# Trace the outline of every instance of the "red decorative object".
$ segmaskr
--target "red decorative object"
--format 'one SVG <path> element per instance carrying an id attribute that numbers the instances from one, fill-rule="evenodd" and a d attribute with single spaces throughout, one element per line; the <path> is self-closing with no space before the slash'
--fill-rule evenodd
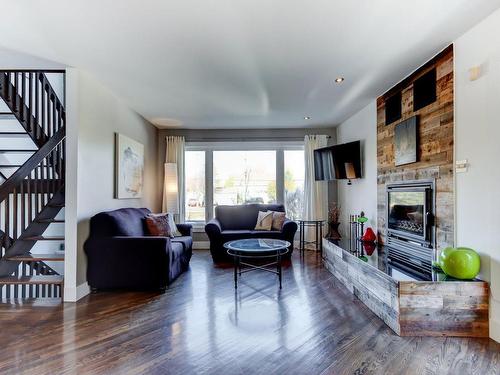
<path id="1" fill-rule="evenodd" d="M 374 242 L 368 243 L 370 242 L 364 242 L 363 245 L 364 250 L 367 256 L 371 256 L 374 252 L 376 248 L 376 246 Z"/>
<path id="2" fill-rule="evenodd" d="M 367 242 L 375 242 L 377 237 L 371 227 L 367 227 L 366 231 L 362 238 L 362 241 Z"/>

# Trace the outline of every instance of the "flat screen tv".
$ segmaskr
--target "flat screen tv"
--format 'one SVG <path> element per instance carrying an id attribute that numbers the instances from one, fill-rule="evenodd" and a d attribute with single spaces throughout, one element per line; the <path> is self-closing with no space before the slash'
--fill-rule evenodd
<path id="1" fill-rule="evenodd" d="M 361 150 L 360 141 L 356 141 L 354 142 L 346 143 L 314 150 L 315 180 L 339 180 L 348 179 L 348 180 L 360 178 L 362 177 L 361 170 Z"/>

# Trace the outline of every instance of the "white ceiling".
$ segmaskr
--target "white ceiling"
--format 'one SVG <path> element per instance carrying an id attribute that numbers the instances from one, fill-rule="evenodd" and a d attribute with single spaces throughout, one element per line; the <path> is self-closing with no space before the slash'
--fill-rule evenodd
<path id="1" fill-rule="evenodd" d="M 419 66 L 484 17 L 500 6 L 500 0 L 199 0 L 32 0 L 18 1 L 0 0 L 2 19 L 0 23 L 0 45 L 62 64 L 81 68 L 93 74 L 140 114 L 159 125 L 192 128 L 262 128 L 331 126 L 340 123 Z M 332 82 L 338 75 L 346 78 L 341 86 Z"/>

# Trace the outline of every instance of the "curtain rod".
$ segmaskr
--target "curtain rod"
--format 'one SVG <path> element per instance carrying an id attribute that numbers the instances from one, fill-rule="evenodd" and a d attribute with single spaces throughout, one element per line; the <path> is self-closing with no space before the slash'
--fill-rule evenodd
<path id="1" fill-rule="evenodd" d="M 188 142 L 224 142 L 228 141 L 235 142 L 240 142 L 263 141 L 301 141 L 305 138 L 301 137 L 249 137 L 239 138 L 209 137 L 198 138 L 194 137 L 188 137 L 184 136 L 187 143 Z M 328 139 L 331 139 L 331 136 L 327 136 Z"/>

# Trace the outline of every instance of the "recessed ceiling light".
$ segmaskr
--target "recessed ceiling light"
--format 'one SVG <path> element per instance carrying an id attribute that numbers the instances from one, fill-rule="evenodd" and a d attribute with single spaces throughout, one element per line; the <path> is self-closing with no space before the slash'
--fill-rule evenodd
<path id="1" fill-rule="evenodd" d="M 304 120 L 309 120 L 312 118 L 309 116 L 304 116 Z"/>
<path id="2" fill-rule="evenodd" d="M 335 79 L 335 83 L 339 84 L 343 82 L 344 81 L 344 77 L 338 77 Z"/>

